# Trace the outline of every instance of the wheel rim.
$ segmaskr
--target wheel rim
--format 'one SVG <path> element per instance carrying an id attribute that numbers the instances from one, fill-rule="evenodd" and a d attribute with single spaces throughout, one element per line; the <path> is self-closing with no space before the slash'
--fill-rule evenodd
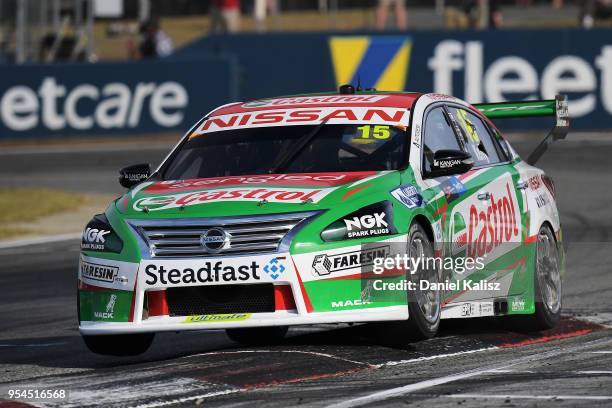
<path id="1" fill-rule="evenodd" d="M 543 228 L 538 234 L 537 249 L 537 277 L 540 290 L 541 300 L 549 311 L 554 314 L 559 311 L 561 304 L 561 283 L 558 252 L 556 247 L 556 243 L 552 234 L 547 228 Z"/>
<path id="2" fill-rule="evenodd" d="M 435 268 L 427 268 L 420 264 L 419 268 L 412 275 L 410 280 L 416 283 L 417 287 L 413 293 L 423 317 L 430 323 L 436 323 L 439 318 L 440 308 L 440 295 L 439 291 L 435 289 L 421 290 L 420 285 L 421 280 L 427 281 L 431 283 L 438 283 L 438 277 Z M 419 258 L 423 259 L 430 254 L 426 254 L 424 237 L 417 233 L 412 236 L 410 240 L 408 249 L 410 258 Z"/>

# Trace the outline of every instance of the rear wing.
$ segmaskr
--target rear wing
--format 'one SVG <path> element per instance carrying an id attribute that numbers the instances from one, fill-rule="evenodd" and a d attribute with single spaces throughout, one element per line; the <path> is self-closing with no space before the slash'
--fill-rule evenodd
<path id="1" fill-rule="evenodd" d="M 569 118 L 567 96 L 557 95 L 553 100 L 514 102 L 488 103 L 474 104 L 474 106 L 486 116 L 490 119 L 501 119 L 524 118 L 550 116 L 554 116 L 556 121 L 554 126 L 547 135 L 526 160 L 528 164 L 532 165 L 536 163 L 544 153 L 552 142 L 565 138 L 569 131 Z"/>

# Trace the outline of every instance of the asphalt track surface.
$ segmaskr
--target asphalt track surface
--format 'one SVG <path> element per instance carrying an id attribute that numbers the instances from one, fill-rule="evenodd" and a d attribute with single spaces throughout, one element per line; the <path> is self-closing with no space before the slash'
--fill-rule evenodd
<path id="1" fill-rule="evenodd" d="M 150 350 L 142 356 L 130 358 L 101 357 L 87 351 L 76 329 L 75 301 L 78 242 L 70 241 L 0 249 L 0 280 L 3 292 L 0 302 L 0 407 L 11 406 L 6 402 L 8 388 L 49 388 L 70 390 L 68 401 L 30 404 L 53 406 L 220 406 L 321 407 L 378 406 L 453 407 L 612 406 L 612 258 L 611 173 L 612 142 L 607 138 L 601 141 L 563 141 L 553 146 L 539 164 L 555 179 L 568 255 L 567 272 L 564 283 L 564 319 L 558 328 L 548 332 L 525 334 L 510 331 L 502 319 L 443 321 L 438 338 L 401 347 L 389 345 L 384 339 L 373 335 L 372 325 L 295 327 L 283 343 L 266 347 L 241 347 L 227 339 L 223 332 L 168 333 L 157 336 Z M 0 172 L 4 183 L 68 187 L 80 191 L 121 192 L 116 182 L 116 169 L 124 165 L 145 161 L 158 162 L 165 154 L 165 148 L 117 149 L 111 152 L 86 151 L 0 154 Z M 528 149 L 524 144 L 514 144 L 521 151 Z"/>

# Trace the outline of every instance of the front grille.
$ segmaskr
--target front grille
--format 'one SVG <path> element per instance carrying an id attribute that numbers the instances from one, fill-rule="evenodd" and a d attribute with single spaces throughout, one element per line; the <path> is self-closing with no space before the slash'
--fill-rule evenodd
<path id="1" fill-rule="evenodd" d="M 274 284 L 262 284 L 240 285 L 222 285 L 170 288 L 166 290 L 169 316 L 185 316 L 211 314 L 244 313 L 258 313 L 275 312 Z"/>
<path id="2" fill-rule="evenodd" d="M 133 221 L 132 225 L 138 230 L 147 243 L 152 257 L 193 257 L 256 254 L 274 252 L 278 251 L 281 241 L 291 230 L 312 213 L 295 213 L 280 215 L 243 218 L 234 218 L 228 221 L 207 219 Z M 202 236 L 212 229 L 221 229 L 225 234 L 225 242 L 213 251 L 202 243 Z"/>

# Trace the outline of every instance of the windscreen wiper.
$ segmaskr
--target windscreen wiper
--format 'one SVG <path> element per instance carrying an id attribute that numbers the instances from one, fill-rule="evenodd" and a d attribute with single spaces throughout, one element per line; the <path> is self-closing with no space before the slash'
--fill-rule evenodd
<path id="1" fill-rule="evenodd" d="M 319 132 L 323 126 L 327 123 L 328 119 L 325 119 L 319 124 L 310 132 L 301 137 L 292 147 L 287 150 L 285 154 L 281 154 L 275 162 L 271 169 L 267 172 L 270 174 L 273 174 L 277 173 L 285 168 L 307 145 L 309 145 Z"/>

